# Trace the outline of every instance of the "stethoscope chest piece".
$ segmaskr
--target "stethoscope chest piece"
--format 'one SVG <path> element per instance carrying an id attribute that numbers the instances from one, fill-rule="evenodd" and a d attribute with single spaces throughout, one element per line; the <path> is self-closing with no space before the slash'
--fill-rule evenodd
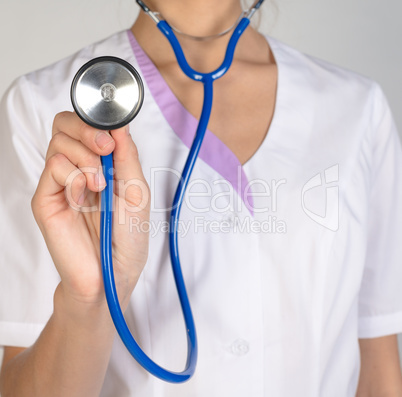
<path id="1" fill-rule="evenodd" d="M 81 67 L 75 76 L 72 83 L 71 90 L 71 99 L 74 109 L 80 118 L 86 123 L 96 128 L 106 130 L 112 130 L 122 127 L 130 122 L 137 114 L 142 106 L 144 94 L 144 90 L 142 81 L 137 71 L 127 62 L 117 57 L 106 56 L 93 59 Z"/>

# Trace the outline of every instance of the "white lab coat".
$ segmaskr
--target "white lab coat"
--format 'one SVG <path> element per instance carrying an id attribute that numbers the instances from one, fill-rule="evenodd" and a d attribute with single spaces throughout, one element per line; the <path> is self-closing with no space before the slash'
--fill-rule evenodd
<path id="1" fill-rule="evenodd" d="M 208 130 L 182 210 L 179 246 L 184 275 L 196 323 L 199 343 L 199 358 L 196 373 L 188 383 L 178 385 L 168 384 L 149 375 L 133 360 L 117 336 L 114 346 L 101 397 L 168 396 L 279 396 L 334 397 L 355 395 L 359 372 L 358 340 L 402 332 L 402 177 L 402 152 L 396 129 L 386 99 L 377 84 L 364 77 L 305 55 L 272 38 L 267 38 L 277 61 L 279 77 L 275 114 L 267 136 L 254 156 L 242 167 L 231 151 Z M 123 31 L 51 66 L 18 79 L 3 98 L 0 115 L 1 184 L 0 197 L 0 345 L 30 346 L 36 339 L 52 313 L 52 297 L 59 278 L 30 210 L 30 201 L 43 168 L 54 114 L 71 109 L 69 90 L 74 73 L 89 59 L 103 55 L 119 56 L 132 63 L 144 78 L 145 98 L 141 112 L 129 128 L 138 147 L 143 170 L 152 191 L 151 238 L 149 260 L 131 299 L 126 318 L 141 346 L 155 361 L 169 369 L 179 371 L 185 366 L 186 336 L 170 268 L 166 228 L 172 198 L 195 131 L 196 121 L 180 104 L 130 32 Z"/>

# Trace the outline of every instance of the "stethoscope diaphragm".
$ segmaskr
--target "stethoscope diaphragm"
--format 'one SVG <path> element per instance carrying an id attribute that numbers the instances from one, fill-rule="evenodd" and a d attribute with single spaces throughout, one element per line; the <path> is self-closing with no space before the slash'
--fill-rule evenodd
<path id="1" fill-rule="evenodd" d="M 112 130 L 122 127 L 130 122 L 138 113 L 143 103 L 144 91 L 142 80 L 138 73 L 132 65 L 125 61 L 119 58 L 110 56 L 104 56 L 93 59 L 82 66 L 74 77 L 71 88 L 71 99 L 74 109 L 79 117 L 86 123 L 96 128 L 104 130 Z"/>

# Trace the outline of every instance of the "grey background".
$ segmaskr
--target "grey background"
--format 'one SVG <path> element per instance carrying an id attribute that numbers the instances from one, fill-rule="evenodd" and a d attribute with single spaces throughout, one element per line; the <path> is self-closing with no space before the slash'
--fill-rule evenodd
<path id="1" fill-rule="evenodd" d="M 266 0 L 260 19 L 260 30 L 273 36 L 305 52 L 373 78 L 381 84 L 388 98 L 400 132 L 402 131 L 402 71 L 402 52 L 400 47 L 402 4 L 401 0 L 303 0 L 278 0 L 274 3 Z M 116 31 L 130 27 L 137 13 L 137 7 L 134 0 L 0 0 L 0 60 L 0 97 L 13 79 L 20 75 L 44 66 L 71 54 L 89 43 L 103 38 Z"/>
<path id="2" fill-rule="evenodd" d="M 402 103 L 402 52 L 398 41 L 402 36 L 402 27 L 399 20 L 402 10 L 402 3 L 398 0 L 340 0 L 336 1 L 322 0 L 266 0 L 260 20 L 260 31 L 268 33 L 305 52 L 366 75 L 378 81 L 384 89 L 388 97 L 400 131 L 402 130 L 402 114 L 399 110 Z M 12 1 L 0 0 L 0 43 L 1 53 L 0 96 L 13 79 L 19 75 L 46 65 L 71 54 L 85 45 L 109 35 L 114 32 L 131 26 L 138 10 L 134 0 L 16 0 Z M 244 0 L 249 3 L 253 0 Z"/>

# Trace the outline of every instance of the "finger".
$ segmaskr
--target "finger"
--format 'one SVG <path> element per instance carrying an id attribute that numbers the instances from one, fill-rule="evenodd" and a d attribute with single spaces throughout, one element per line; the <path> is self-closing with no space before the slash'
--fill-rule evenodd
<path id="1" fill-rule="evenodd" d="M 43 172 L 40 178 L 33 200 L 32 205 L 39 209 L 41 205 L 46 206 L 50 199 L 64 191 L 66 189 L 66 196 L 68 204 L 74 207 L 80 206 L 84 203 L 86 184 L 86 177 L 75 165 L 71 163 L 67 157 L 60 153 L 57 153 L 48 159 Z"/>
<path id="2" fill-rule="evenodd" d="M 50 142 L 46 157 L 46 161 L 59 152 L 69 159 L 69 161 L 83 172 L 87 179 L 87 187 L 91 190 L 97 192 L 102 190 L 107 185 L 103 174 L 99 155 L 93 152 L 81 142 L 74 139 L 62 132 L 59 132 L 53 136 Z"/>
<path id="3" fill-rule="evenodd" d="M 113 139 L 107 131 L 98 130 L 88 125 L 81 120 L 75 112 L 62 112 L 57 114 L 54 120 L 52 131 L 53 136 L 60 132 L 62 132 L 74 139 L 80 141 L 92 151 L 100 155 L 105 155 L 109 154 L 113 151 L 115 144 Z"/>
<path id="4" fill-rule="evenodd" d="M 123 198 L 129 203 L 134 206 L 146 207 L 149 203 L 149 190 L 148 185 L 145 179 L 139 159 L 137 148 L 131 137 L 128 124 L 126 127 L 116 130 L 111 131 L 111 135 L 115 141 L 115 149 L 113 154 L 115 177 L 117 183 L 119 196 Z"/>

